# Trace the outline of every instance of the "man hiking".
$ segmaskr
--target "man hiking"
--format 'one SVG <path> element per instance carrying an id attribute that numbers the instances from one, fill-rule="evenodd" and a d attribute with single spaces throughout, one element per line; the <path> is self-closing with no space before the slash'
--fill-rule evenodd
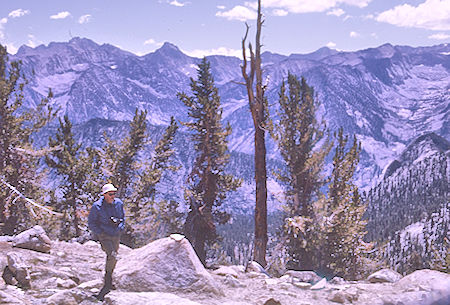
<path id="1" fill-rule="evenodd" d="M 88 225 L 95 237 L 99 240 L 102 249 L 106 254 L 106 260 L 104 281 L 104 285 L 100 291 L 95 297 L 99 300 L 103 301 L 105 295 L 113 288 L 112 281 L 112 274 L 117 261 L 117 257 L 120 241 L 120 236 L 125 227 L 125 217 L 123 207 L 123 202 L 119 199 L 115 197 L 117 189 L 114 185 L 109 183 L 102 186 L 101 198 L 92 205 L 88 219 Z"/>

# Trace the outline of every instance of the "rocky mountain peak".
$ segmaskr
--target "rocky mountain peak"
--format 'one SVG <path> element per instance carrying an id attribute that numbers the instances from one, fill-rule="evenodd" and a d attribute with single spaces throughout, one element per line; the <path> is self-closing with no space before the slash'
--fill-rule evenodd
<path id="1" fill-rule="evenodd" d="M 384 176 L 385 178 L 391 176 L 398 168 L 409 165 L 422 160 L 434 154 L 439 153 L 448 153 L 450 149 L 450 142 L 444 138 L 432 132 L 433 133 L 428 133 L 418 137 L 409 145 L 407 147 L 396 160 L 393 161 L 387 168 Z"/>
<path id="2" fill-rule="evenodd" d="M 339 53 L 339 51 L 325 47 L 323 47 L 311 53 L 305 55 L 312 59 L 317 60 L 321 60 L 329 56 L 334 55 Z"/>
<path id="3" fill-rule="evenodd" d="M 85 48 L 98 48 L 99 46 L 98 44 L 91 40 L 87 38 L 78 37 L 74 37 L 70 40 L 69 41 L 69 45 L 74 46 Z"/>
<path id="4" fill-rule="evenodd" d="M 432 132 L 448 138 L 448 117 L 444 114 L 448 106 L 447 91 L 449 73 L 447 57 L 450 52 L 450 47 L 445 45 L 427 48 L 398 47 L 387 44 L 376 48 L 352 52 L 337 52 L 324 47 L 310 54 L 285 56 L 268 52 L 263 53 L 264 76 L 267 83 L 267 97 L 270 105 L 276 105 L 281 84 L 289 72 L 299 77 L 304 76 L 310 86 L 314 87 L 327 125 L 334 129 L 343 126 L 347 134 L 355 134 L 363 143 L 364 156 L 360 160 L 365 176 L 361 186 L 368 186 L 397 155 L 398 148 L 406 145 L 419 133 Z M 24 72 L 32 85 L 26 88 L 25 107 L 33 107 L 51 88 L 56 95 L 52 101 L 73 119 L 75 123 L 80 124 L 94 118 L 104 118 L 121 120 L 133 117 L 136 107 L 149 110 L 149 121 L 161 124 L 173 116 L 181 120 L 185 119 L 185 110 L 177 97 L 177 92 L 189 92 L 190 77 L 195 77 L 200 59 L 188 56 L 172 43 L 167 42 L 155 52 L 139 57 L 108 44 L 100 45 L 88 39 L 76 37 L 68 43 L 57 42 L 35 48 L 22 47 L 20 52 L 10 59 L 22 60 Z M 229 140 L 231 149 L 244 153 L 252 153 L 252 127 L 245 88 L 237 83 L 242 81 L 239 58 L 223 56 L 209 56 L 212 72 L 221 96 L 225 119 L 234 128 Z M 394 50 L 398 54 L 393 57 L 386 55 Z M 275 155 L 273 147 L 269 147 L 269 155 Z"/>
<path id="5" fill-rule="evenodd" d="M 162 47 L 156 50 L 155 53 L 166 58 L 178 58 L 186 56 L 184 53 L 182 53 L 180 49 L 175 45 L 169 42 L 165 42 Z"/>

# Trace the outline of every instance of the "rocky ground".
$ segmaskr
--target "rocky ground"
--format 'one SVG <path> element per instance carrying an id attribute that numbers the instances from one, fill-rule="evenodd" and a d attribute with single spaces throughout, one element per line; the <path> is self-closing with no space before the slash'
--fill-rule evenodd
<path id="1" fill-rule="evenodd" d="M 327 281 L 310 272 L 289 271 L 281 278 L 271 278 L 261 271 L 255 263 L 246 273 L 243 266 L 224 266 L 216 270 L 208 270 L 204 269 L 187 240 L 181 236 L 174 236 L 155 241 L 142 248 L 133 250 L 121 245 L 119 252 L 119 259 L 114 276 L 114 281 L 117 288 L 106 296 L 104 304 L 130 305 L 151 304 L 204 304 L 213 305 L 217 304 L 320 305 L 324 304 L 397 305 L 450 305 L 450 275 L 432 270 L 419 270 L 405 277 L 387 269 L 369 277 L 367 281 L 349 282 L 342 279 Z M 0 280 L 0 304 L 102 304 L 91 296 L 101 288 L 105 256 L 96 242 L 90 241 L 84 244 L 50 241 L 42 237 L 42 230 L 28 234 L 29 241 L 21 244 L 13 239 L 5 237 L 0 238 L 0 266 L 4 276 Z M 24 249 L 19 247 L 33 248 L 38 250 Z M 37 240 L 37 246 L 32 243 Z"/>

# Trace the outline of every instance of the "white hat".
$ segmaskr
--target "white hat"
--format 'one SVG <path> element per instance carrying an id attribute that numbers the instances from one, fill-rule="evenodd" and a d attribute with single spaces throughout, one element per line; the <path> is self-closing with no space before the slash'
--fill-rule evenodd
<path id="1" fill-rule="evenodd" d="M 113 184 L 107 183 L 109 184 L 105 184 L 102 188 L 102 193 L 101 193 L 102 195 L 108 192 L 113 191 L 117 191 L 117 187 L 116 189 Z"/>

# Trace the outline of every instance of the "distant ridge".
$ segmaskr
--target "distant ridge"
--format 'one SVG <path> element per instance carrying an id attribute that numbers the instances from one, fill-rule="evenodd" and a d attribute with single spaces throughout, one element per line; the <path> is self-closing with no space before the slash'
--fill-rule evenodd
<path id="1" fill-rule="evenodd" d="M 431 47 L 416 48 L 386 44 L 379 47 L 351 52 L 339 52 L 325 47 L 308 54 L 292 54 L 288 56 L 267 52 L 263 52 L 264 80 L 271 113 L 276 117 L 278 95 L 281 84 L 289 73 L 305 78 L 314 89 L 320 102 L 319 115 L 326 120 L 328 128 L 333 131 L 342 126 L 347 134 L 355 134 L 362 143 L 363 150 L 357 179 L 360 187 L 366 189 L 417 135 L 433 132 L 441 137 L 450 138 L 450 118 L 448 114 L 450 103 L 448 84 L 450 73 L 449 46 L 444 44 Z M 29 81 L 25 91 L 25 107 L 34 107 L 51 87 L 54 94 L 52 101 L 61 110 L 60 115 L 67 114 L 74 124 L 82 124 L 92 119 L 127 121 L 133 117 L 136 108 L 148 111 L 148 122 L 154 126 L 166 126 L 173 115 L 179 121 L 187 120 L 186 109 L 176 96 L 180 92 L 190 93 L 190 78 L 197 78 L 197 66 L 201 59 L 186 55 L 174 44 L 167 42 L 160 48 L 143 56 L 138 56 L 108 44 L 100 45 L 89 39 L 76 37 L 67 42 L 56 42 L 34 48 L 21 47 L 16 55 L 9 56 L 11 60 L 21 60 L 24 73 Z M 229 139 L 229 148 L 237 153 L 253 154 L 252 136 L 253 128 L 245 88 L 242 84 L 241 62 L 237 57 L 212 55 L 207 57 L 211 64 L 211 70 L 221 98 L 224 120 L 232 125 L 233 131 Z M 278 158 L 274 142 L 269 139 L 266 144 L 269 158 Z"/>
<path id="2" fill-rule="evenodd" d="M 422 159 L 431 154 L 438 152 L 444 153 L 448 153 L 450 149 L 450 142 L 434 133 L 429 133 L 424 135 L 420 136 L 416 139 L 402 152 L 400 156 L 389 165 L 385 173 L 384 178 L 391 176 L 397 169 L 404 166 L 408 166 L 417 161 Z"/>

